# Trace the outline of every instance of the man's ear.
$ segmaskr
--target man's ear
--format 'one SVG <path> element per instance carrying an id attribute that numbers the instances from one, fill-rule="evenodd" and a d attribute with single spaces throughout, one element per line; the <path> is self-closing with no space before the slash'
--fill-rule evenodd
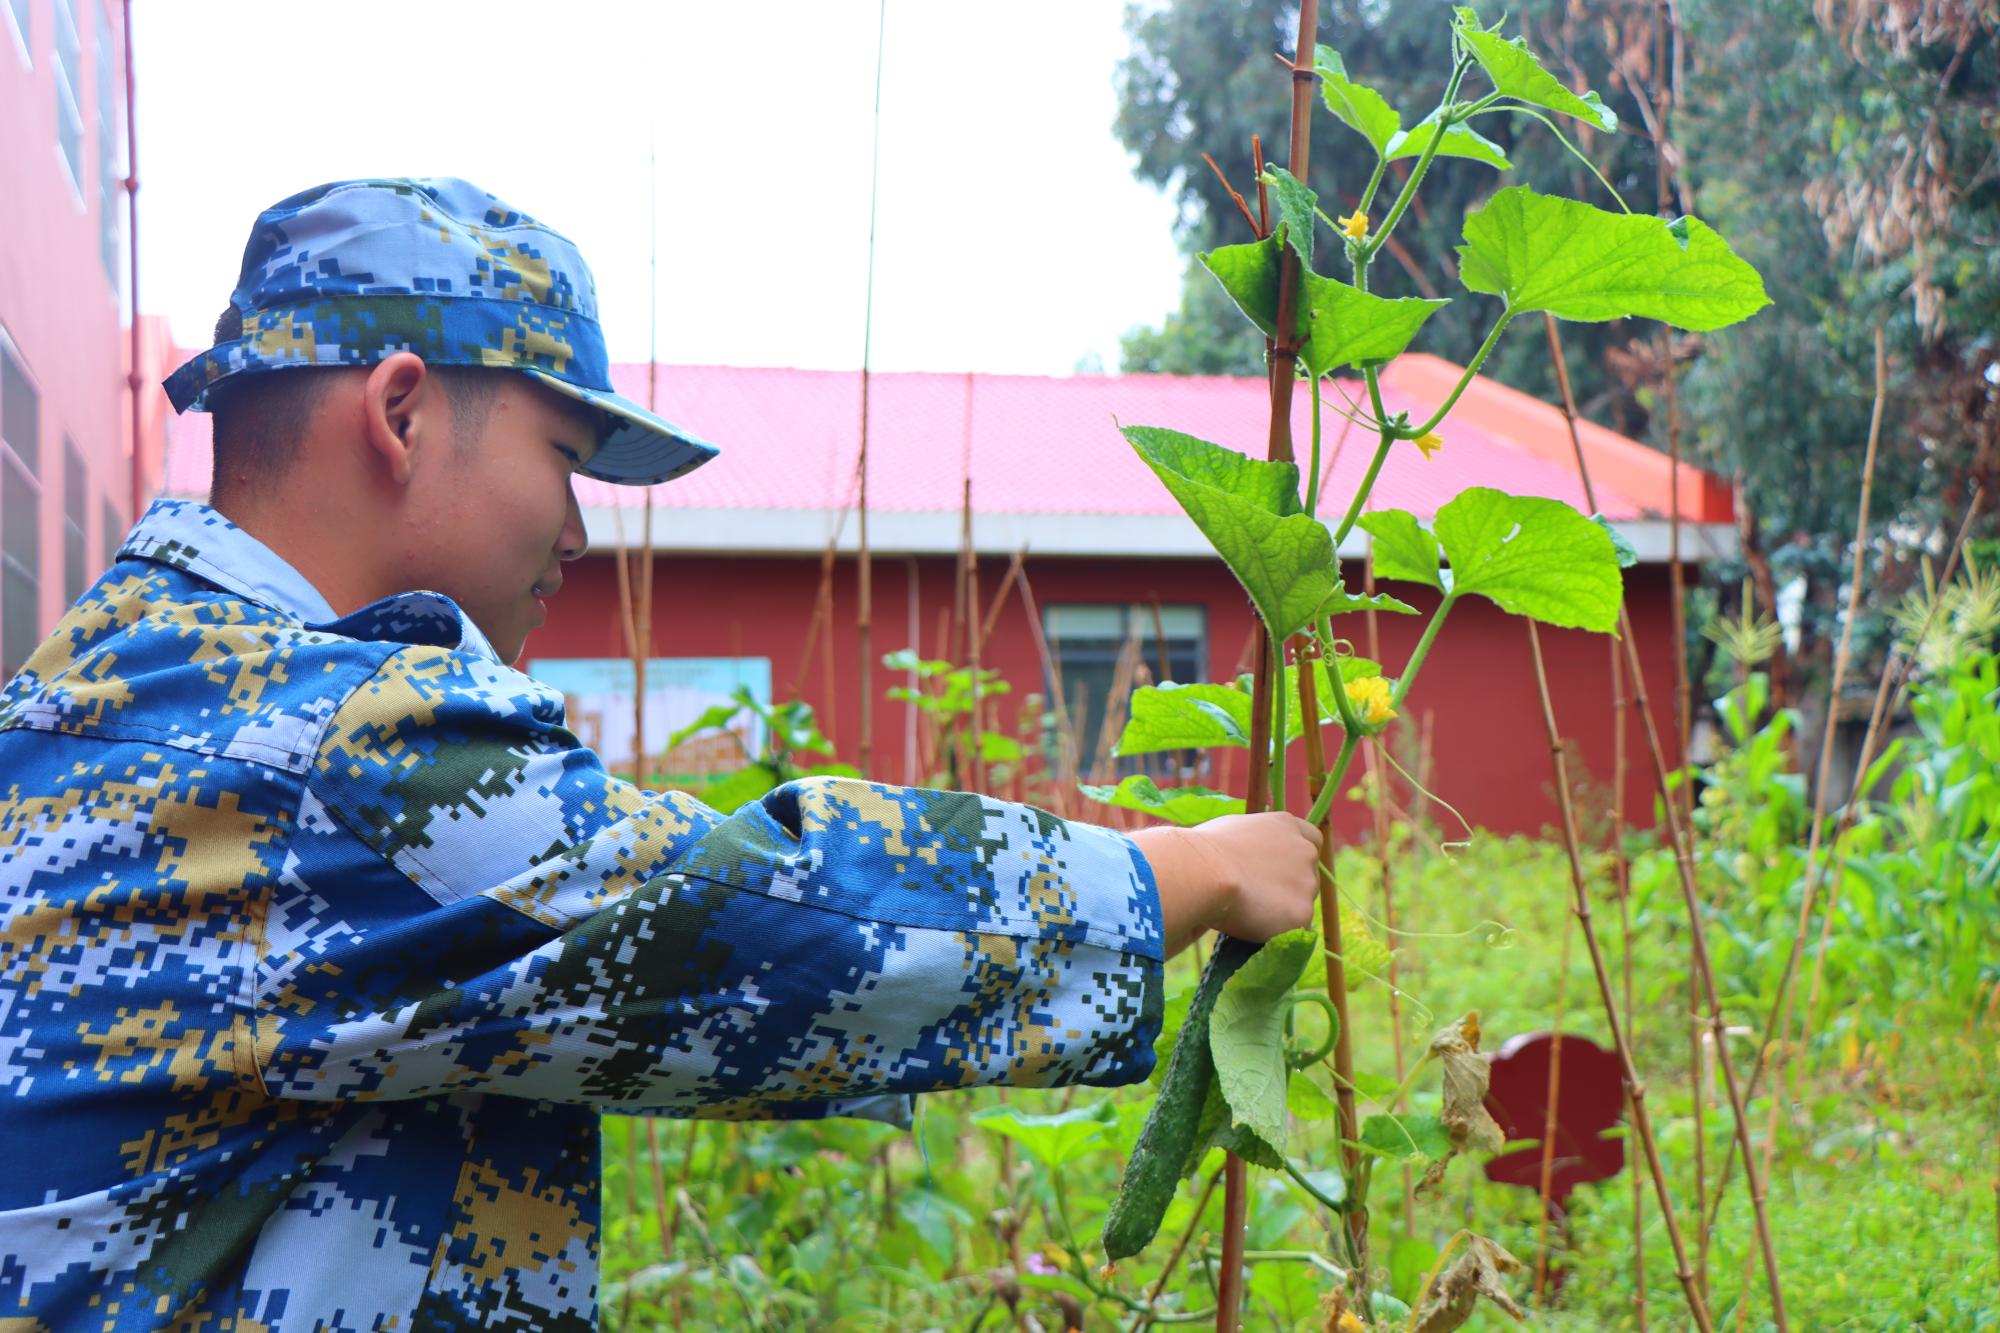
<path id="1" fill-rule="evenodd" d="M 392 354 L 371 369 L 364 383 L 362 399 L 363 435 L 369 452 L 383 468 L 385 476 L 400 487 L 410 483 L 417 449 L 447 433 L 451 424 L 439 381 L 419 355 L 406 351 Z"/>

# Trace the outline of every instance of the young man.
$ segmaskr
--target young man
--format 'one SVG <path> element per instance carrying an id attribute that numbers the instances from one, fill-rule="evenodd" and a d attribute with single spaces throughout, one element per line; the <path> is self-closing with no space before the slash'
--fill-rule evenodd
<path id="1" fill-rule="evenodd" d="M 216 413 L 213 505 L 160 501 L 0 699 L 0 1324 L 12 1329 L 576 1329 L 594 1325 L 601 1110 L 724 1117 L 906 1116 L 912 1093 L 985 1084 L 1126 1083 L 1149 1071 L 1164 958 L 1206 928 L 1259 940 L 1310 919 L 1317 833 L 1285 813 L 1123 835 L 981 796 L 827 779 L 791 784 L 732 814 L 613 779 L 564 728 L 560 696 L 508 667 L 585 542 L 572 476 L 643 485 L 680 475 L 716 452 L 612 392 L 589 273 L 565 238 L 460 181 L 366 180 L 309 189 L 259 216 L 218 342 L 167 381 L 175 406 Z"/>

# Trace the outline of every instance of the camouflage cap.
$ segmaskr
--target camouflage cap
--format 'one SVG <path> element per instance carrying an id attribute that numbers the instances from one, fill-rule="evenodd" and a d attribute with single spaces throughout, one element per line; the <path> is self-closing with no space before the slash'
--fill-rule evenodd
<path id="1" fill-rule="evenodd" d="M 212 386 L 230 377 L 305 366 L 368 366 L 407 349 L 431 364 L 514 369 L 605 414 L 608 429 L 585 474 L 609 482 L 644 486 L 677 477 L 717 455 L 711 446 L 615 392 L 597 311 L 593 278 L 573 242 L 462 179 L 358 179 L 322 185 L 291 196 L 259 214 L 231 301 L 242 317 L 242 334 L 194 357 L 166 379 L 166 392 L 177 411 L 206 410 Z"/>

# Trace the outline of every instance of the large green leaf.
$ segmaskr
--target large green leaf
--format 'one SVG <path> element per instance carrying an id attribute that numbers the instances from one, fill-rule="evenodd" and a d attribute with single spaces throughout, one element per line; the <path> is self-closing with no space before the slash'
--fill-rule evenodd
<path id="1" fill-rule="evenodd" d="M 1365 137 L 1380 157 L 1390 160 L 1420 156 L 1431 140 L 1436 112 L 1407 131 L 1402 128 L 1401 115 L 1378 92 L 1349 78 L 1340 52 L 1323 46 L 1316 48 L 1316 65 L 1326 106 L 1338 118 Z M 1512 167 L 1501 148 L 1466 126 L 1450 126 L 1438 148 L 1437 155 L 1470 158 L 1504 169 Z"/>
<path id="2" fill-rule="evenodd" d="M 1466 218 L 1459 254 L 1461 282 L 1470 290 L 1502 296 L 1514 314 L 1543 309 L 1561 318 L 1589 322 L 1636 316 L 1657 319 L 1680 328 L 1704 332 L 1738 322 L 1770 303 L 1760 277 L 1719 235 L 1695 218 L 1668 222 L 1652 216 L 1612 213 L 1575 200 L 1541 195 L 1524 186 L 1503 189 Z"/>
<path id="3" fill-rule="evenodd" d="M 1125 427 L 1124 435 L 1198 526 L 1246 590 L 1274 637 L 1282 639 L 1308 624 L 1338 585 L 1330 532 L 1318 519 L 1298 512 L 1297 470 L 1294 464 L 1262 462 L 1178 432 L 1152 427 Z"/>
<path id="4" fill-rule="evenodd" d="M 1148 775 L 1134 774 L 1123 779 L 1116 787 L 1079 783 L 1079 790 L 1088 798 L 1117 807 L 1148 814 L 1184 827 L 1191 827 L 1224 815 L 1242 813 L 1246 807 L 1244 799 L 1200 786 L 1160 789 Z"/>
<path id="5" fill-rule="evenodd" d="M 1622 590 L 1618 555 L 1606 530 L 1568 505 L 1553 499 L 1511 496 L 1489 488 L 1471 488 L 1441 507 L 1435 521 L 1436 536 L 1451 564 L 1451 595 L 1479 594 L 1513 613 L 1558 626 L 1610 632 L 1616 628 Z"/>
<path id="6" fill-rule="evenodd" d="M 1048 1167 L 1059 1167 L 1100 1136 L 1116 1118 L 1109 1101 L 1073 1107 L 1070 1111 L 1046 1115 L 1028 1114 L 1006 1104 L 987 1107 L 972 1117 L 974 1123 L 1015 1140 L 1037 1161 Z"/>
<path id="7" fill-rule="evenodd" d="M 1320 45 L 1315 51 L 1315 65 L 1321 81 L 1322 95 L 1328 109 L 1339 119 L 1360 133 L 1380 155 L 1401 128 L 1401 115 L 1374 89 L 1349 79 L 1341 54 L 1335 49 Z"/>
<path id="8" fill-rule="evenodd" d="M 1235 1125 L 1248 1131 L 1277 1154 L 1285 1152 L 1288 1069 L 1284 1047 L 1285 998 L 1318 947 L 1318 936 L 1307 928 L 1272 937 L 1229 979 L 1216 1001 L 1210 1024 L 1210 1048 L 1215 1060 L 1217 1082 Z"/>
<path id="9" fill-rule="evenodd" d="M 1418 298 L 1384 298 L 1305 270 L 1293 335 L 1300 340 L 1299 360 L 1315 377 L 1343 367 L 1365 368 L 1382 364 L 1402 352 L 1429 316 L 1447 301 Z M 1258 242 L 1221 247 L 1198 256 L 1247 317 L 1268 337 L 1276 338 L 1279 271 L 1277 238 L 1271 237 Z"/>
<path id="10" fill-rule="evenodd" d="M 1212 1150 L 1219 1149 L 1234 1153 L 1249 1163 L 1271 1171 L 1281 1171 L 1284 1166 L 1284 1158 L 1248 1129 L 1236 1124 L 1217 1081 L 1211 1078 L 1188 1155 L 1182 1163 L 1181 1174 L 1184 1178 L 1194 1173 Z"/>
<path id="11" fill-rule="evenodd" d="M 1251 703 L 1248 695 L 1228 685 L 1199 683 L 1187 685 L 1171 683 L 1139 688 L 1131 696 L 1131 714 L 1113 752 L 1120 756 L 1225 746 L 1249 746 Z"/>
<path id="12" fill-rule="evenodd" d="M 1459 7 L 1457 13 L 1456 35 L 1486 72 L 1498 92 L 1522 102 L 1575 117 L 1610 133 L 1616 133 L 1619 119 L 1591 90 L 1578 96 L 1547 71 L 1521 38 L 1505 39 L 1481 26 L 1471 8 Z"/>
<path id="13" fill-rule="evenodd" d="M 1372 555 L 1376 577 L 1420 582 L 1442 590 L 1444 585 L 1439 572 L 1440 551 L 1437 539 L 1411 513 L 1401 510 L 1383 510 L 1362 514 L 1357 524 L 1373 538 Z"/>
<path id="14" fill-rule="evenodd" d="M 1511 170 L 1512 164 L 1500 146 L 1463 124 L 1447 127 L 1435 156 L 1476 160 L 1503 170 Z M 1422 156 L 1435 132 L 1435 120 L 1440 113 L 1435 111 L 1409 130 L 1399 130 L 1390 138 L 1383 155 L 1391 161 Z"/>

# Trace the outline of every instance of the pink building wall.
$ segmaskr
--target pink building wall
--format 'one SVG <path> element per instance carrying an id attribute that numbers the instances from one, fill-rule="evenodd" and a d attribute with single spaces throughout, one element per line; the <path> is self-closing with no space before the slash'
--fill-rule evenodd
<path id="1" fill-rule="evenodd" d="M 122 8 L 113 0 L 0 0 L 0 348 L 18 371 L 4 383 L 27 386 L 40 420 L 31 440 L 7 441 L 0 468 L 13 467 L 15 536 L 0 528 L 0 548 L 25 549 L 20 505 L 31 502 L 39 532 L 33 546 L 33 626 L 38 639 L 66 609 L 75 579 L 94 580 L 131 521 L 132 475 L 126 385 L 125 95 Z M 26 624 L 21 569 L 0 580 L 0 623 Z M 8 674 L 20 665 L 17 641 L 0 662 Z M 67 459 L 71 444 L 81 465 L 79 479 Z M 18 424 L 26 415 L 17 401 L 7 418 Z"/>

